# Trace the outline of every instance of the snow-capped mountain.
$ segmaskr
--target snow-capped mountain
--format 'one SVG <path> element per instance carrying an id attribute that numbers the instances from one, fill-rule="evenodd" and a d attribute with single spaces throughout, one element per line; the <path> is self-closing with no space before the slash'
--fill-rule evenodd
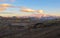
<path id="1" fill-rule="evenodd" d="M 53 19 L 60 18 L 60 16 L 54 16 L 46 14 L 37 14 L 25 15 L 17 15 L 16 13 L 16 16 L 14 15 L 12 14 L 11 18 L 12 17 L 14 16 L 19 18 L 30 18 L 34 20 L 39 19 L 43 20 L 47 20 L 48 18 L 48 20 Z M 7 17 L 9 17 L 8 14 Z M 9 15 L 10 15 L 10 14 L 9 13 Z M 2 16 L 2 15 L 1 14 L 1 16 Z"/>
<path id="2" fill-rule="evenodd" d="M 60 18 L 60 16 L 54 16 L 46 14 L 34 14 L 30 16 L 25 16 L 22 18 L 30 18 L 34 20 L 40 19 L 41 20 L 53 20 L 59 18 Z"/>

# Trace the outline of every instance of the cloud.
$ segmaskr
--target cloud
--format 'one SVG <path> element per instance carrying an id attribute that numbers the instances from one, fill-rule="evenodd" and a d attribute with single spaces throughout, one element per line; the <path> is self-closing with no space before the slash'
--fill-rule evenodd
<path id="1" fill-rule="evenodd" d="M 1 7 L 7 7 L 11 6 L 11 4 L 0 4 Z"/>
<path id="2" fill-rule="evenodd" d="M 7 9 L 7 7 L 10 7 L 12 5 L 8 4 L 0 4 L 0 11 L 3 11 Z"/>
<path id="3" fill-rule="evenodd" d="M 9 2 L 7 1 L 11 2 L 15 2 L 17 0 L 0 0 L 0 2 Z"/>
<path id="4" fill-rule="evenodd" d="M 43 14 L 44 11 L 43 10 L 39 10 L 36 12 Z"/>
<path id="5" fill-rule="evenodd" d="M 6 0 L 0 0 L 0 2 L 4 2 Z"/>
<path id="6" fill-rule="evenodd" d="M 31 12 L 31 13 L 35 12 L 43 14 L 44 11 L 42 10 L 35 10 L 27 8 L 24 8 L 24 7 L 19 11 L 26 12 Z"/>
<path id="7" fill-rule="evenodd" d="M 34 12 L 35 10 L 27 8 L 23 8 L 19 11 L 24 12 Z"/>
<path id="8" fill-rule="evenodd" d="M 14 2 L 16 0 L 11 0 L 9 1 Z"/>
<path id="9" fill-rule="evenodd" d="M 0 11 L 4 11 L 6 9 L 4 8 L 0 8 Z"/>

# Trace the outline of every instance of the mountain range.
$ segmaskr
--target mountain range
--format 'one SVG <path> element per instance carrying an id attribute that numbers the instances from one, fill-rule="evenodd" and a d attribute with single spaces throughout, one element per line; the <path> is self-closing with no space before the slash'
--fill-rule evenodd
<path id="1" fill-rule="evenodd" d="M 18 15 L 18 14 L 13 15 L 13 14 L 10 15 L 10 14 L 7 15 L 6 13 L 6 17 L 13 17 L 13 16 L 17 17 L 17 18 L 31 18 L 31 19 L 35 19 L 36 20 L 36 19 L 47 20 L 48 19 L 50 20 L 50 19 L 56 19 L 56 18 L 60 18 L 60 16 L 53 16 L 53 15 L 48 15 L 48 14 L 31 14 L 31 15 Z M 0 16 L 2 16 L 5 17 L 3 14 L 1 15 Z M 8 16 L 9 15 L 9 16 Z"/>

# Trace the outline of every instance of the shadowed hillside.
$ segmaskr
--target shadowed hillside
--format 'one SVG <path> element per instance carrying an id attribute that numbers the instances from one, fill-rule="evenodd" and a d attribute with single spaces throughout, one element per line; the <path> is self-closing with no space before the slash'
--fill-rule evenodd
<path id="1" fill-rule="evenodd" d="M 0 17 L 0 38 L 60 38 L 60 18 L 52 20 L 45 20 L 43 21 L 37 18 L 34 20 L 30 18 L 23 18 L 11 17 L 5 18 L 7 17 Z"/>

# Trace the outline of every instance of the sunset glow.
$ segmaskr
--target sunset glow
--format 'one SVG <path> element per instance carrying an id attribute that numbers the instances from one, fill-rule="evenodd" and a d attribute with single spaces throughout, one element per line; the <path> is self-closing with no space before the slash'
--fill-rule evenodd
<path id="1" fill-rule="evenodd" d="M 33 14 L 48 14 L 48 15 L 53 15 L 53 16 L 60 16 L 60 2 L 59 2 L 60 0 L 9 0 L 7 1 L 7 0 L 0 0 L 0 16 L 24 16 L 25 15 L 25 16 L 33 15 Z M 6 14 L 2 13 L 2 12 L 5 12 Z M 10 11 L 10 13 L 7 12 Z M 10 14 L 11 13 L 11 14 Z"/>

